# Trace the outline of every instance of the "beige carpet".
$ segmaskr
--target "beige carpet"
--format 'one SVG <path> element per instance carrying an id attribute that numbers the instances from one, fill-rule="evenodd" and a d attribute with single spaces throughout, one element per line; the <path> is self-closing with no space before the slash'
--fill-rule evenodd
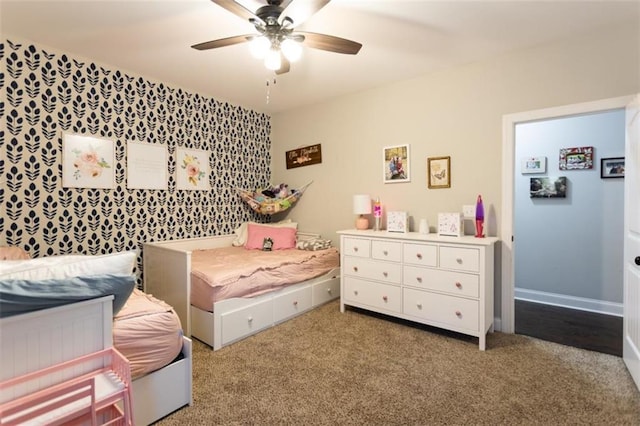
<path id="1" fill-rule="evenodd" d="M 193 390 L 195 403 L 161 420 L 159 425 L 271 425 L 275 424 L 318 425 L 479 425 L 550 424 L 640 425 L 640 396 L 620 358 L 546 342 L 524 336 L 495 333 L 488 335 L 486 352 L 478 351 L 477 339 L 351 310 L 341 315 L 338 302 L 334 301 L 306 314 L 216 352 L 194 340 Z"/>

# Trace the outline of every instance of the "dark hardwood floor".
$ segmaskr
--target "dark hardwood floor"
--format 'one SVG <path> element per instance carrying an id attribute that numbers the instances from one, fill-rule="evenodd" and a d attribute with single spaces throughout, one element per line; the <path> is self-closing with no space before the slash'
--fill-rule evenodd
<path id="1" fill-rule="evenodd" d="M 613 316 L 537 303 L 515 300 L 515 332 L 544 340 L 571 346 L 622 357 L 623 331 L 623 321 L 622 317 Z"/>

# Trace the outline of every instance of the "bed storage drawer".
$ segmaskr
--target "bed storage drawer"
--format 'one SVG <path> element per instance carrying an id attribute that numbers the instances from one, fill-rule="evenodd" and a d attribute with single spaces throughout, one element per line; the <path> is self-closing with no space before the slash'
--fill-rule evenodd
<path id="1" fill-rule="evenodd" d="M 310 286 L 305 286 L 305 287 L 287 291 L 273 299 L 273 317 L 274 323 L 281 322 L 299 314 L 311 308 L 311 303 L 312 295 Z"/>
<path id="2" fill-rule="evenodd" d="M 339 275 L 331 279 L 317 283 L 312 285 L 312 306 L 317 306 L 325 303 L 331 300 L 338 298 L 340 294 L 340 280 Z"/>
<path id="3" fill-rule="evenodd" d="M 267 298 L 240 309 L 224 313 L 221 316 L 222 346 L 271 326 L 273 323 L 273 302 L 271 298 Z"/>

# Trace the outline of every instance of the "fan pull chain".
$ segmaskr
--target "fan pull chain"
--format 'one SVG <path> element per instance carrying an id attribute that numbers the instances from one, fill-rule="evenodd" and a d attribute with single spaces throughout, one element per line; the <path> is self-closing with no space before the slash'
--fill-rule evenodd
<path id="1" fill-rule="evenodd" d="M 275 85 L 276 83 L 276 78 L 274 77 L 271 83 L 269 79 L 266 80 L 266 88 L 267 86 L 266 93 L 266 104 L 269 104 L 270 100 L 271 85 Z"/>

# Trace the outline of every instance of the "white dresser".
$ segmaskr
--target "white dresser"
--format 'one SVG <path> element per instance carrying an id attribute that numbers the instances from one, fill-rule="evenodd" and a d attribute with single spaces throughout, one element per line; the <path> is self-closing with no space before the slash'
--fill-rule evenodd
<path id="1" fill-rule="evenodd" d="M 341 250 L 341 293 L 340 308 L 342 313 L 348 305 L 478 337 L 480 350 L 486 350 L 486 333 L 493 330 L 494 300 L 494 248 L 497 237 L 476 238 L 472 236 L 452 237 L 439 237 L 435 234 L 401 233 L 367 230 L 339 230 Z"/>

